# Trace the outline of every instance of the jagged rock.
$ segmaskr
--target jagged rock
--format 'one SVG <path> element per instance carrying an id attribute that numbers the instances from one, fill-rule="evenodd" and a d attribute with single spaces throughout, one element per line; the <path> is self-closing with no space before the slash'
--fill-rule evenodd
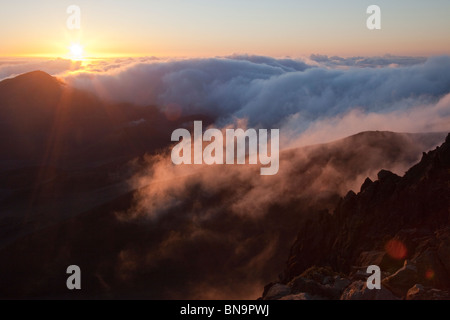
<path id="1" fill-rule="evenodd" d="M 387 264 L 387 259 L 381 262 L 383 271 L 394 272 L 402 266 L 403 260 L 412 258 L 418 245 L 423 244 L 422 237 L 448 225 L 450 214 L 450 152 L 450 146 L 447 141 L 440 148 L 429 152 L 423 160 L 412 168 L 402 177 L 382 169 L 378 175 L 379 180 L 370 183 L 367 179 L 362 191 L 357 196 L 352 190 L 342 199 L 332 215 L 320 214 L 309 219 L 310 223 L 304 225 L 292 249 L 283 281 L 287 283 L 312 265 L 328 265 L 338 272 L 349 273 L 352 266 L 360 265 L 362 252 L 384 251 L 384 245 L 391 239 L 399 240 L 405 247 L 405 254 L 394 256 Z M 443 244 L 442 255 L 446 252 Z M 380 256 L 371 258 L 384 259 Z"/>
<path id="2" fill-rule="evenodd" d="M 303 241 L 296 241 L 291 250 L 291 254 L 288 261 L 288 267 L 284 273 L 285 278 L 281 280 L 287 283 L 295 277 L 301 274 L 309 268 L 315 265 L 327 265 L 329 261 L 328 260 L 331 254 L 328 250 L 331 249 L 334 239 L 331 235 L 336 233 L 330 222 L 333 218 L 327 211 L 321 211 L 314 215 L 308 217 L 302 226 L 298 236 Z M 321 230 L 324 232 L 320 234 L 316 230 Z M 303 257 L 309 257 L 306 259 Z"/>
<path id="3" fill-rule="evenodd" d="M 392 275 L 384 279 L 381 283 L 385 286 L 396 295 L 401 297 L 405 296 L 409 288 L 410 288 L 417 282 L 418 276 L 417 267 L 413 264 L 410 261 L 406 260 L 404 266 Z"/>
<path id="4" fill-rule="evenodd" d="M 265 300 L 276 300 L 291 294 L 291 288 L 288 286 L 281 284 L 278 283 L 271 286 L 267 293 L 263 298 Z"/>
<path id="5" fill-rule="evenodd" d="M 333 213 L 323 212 L 309 215 L 301 225 L 301 229 L 291 251 L 282 281 L 292 287 L 292 294 L 306 293 L 334 299 L 338 290 L 335 281 L 331 285 L 329 275 L 314 274 L 307 279 L 298 276 L 313 266 L 330 266 L 332 270 L 344 274 L 343 278 L 350 277 L 354 282 L 345 287 L 342 299 L 356 299 L 405 298 L 409 290 L 417 283 L 439 289 L 450 289 L 450 133 L 441 147 L 427 153 L 418 164 L 409 169 L 403 177 L 386 170 L 381 170 L 376 181 L 366 180 L 357 195 L 351 190 L 340 201 Z M 377 265 L 382 269 L 382 291 L 375 293 L 364 287 L 368 275 L 362 267 Z M 435 296 L 443 296 L 440 292 L 430 291 Z M 354 266 L 359 266 L 358 272 L 352 272 Z"/>
<path id="6" fill-rule="evenodd" d="M 393 294 L 387 289 L 382 286 L 380 290 L 376 289 L 371 290 L 367 288 L 366 282 L 360 280 L 352 283 L 346 288 L 341 296 L 340 300 L 398 300 L 400 299 Z"/>
<path id="7" fill-rule="evenodd" d="M 344 198 L 344 201 L 348 201 L 354 198 L 355 196 L 356 198 L 356 193 L 352 190 L 350 190 L 346 195 Z"/>
<path id="8" fill-rule="evenodd" d="M 377 175 L 379 180 L 382 182 L 383 182 L 389 179 L 395 181 L 400 179 L 400 177 L 399 176 L 395 174 L 390 171 L 386 170 L 381 170 Z"/>
<path id="9" fill-rule="evenodd" d="M 367 189 L 367 188 L 373 184 L 373 181 L 369 178 L 367 177 L 365 181 L 364 182 L 361 187 L 360 192 L 362 192 Z"/>
<path id="10" fill-rule="evenodd" d="M 411 288 L 409 289 L 406 296 L 406 300 L 450 300 L 450 296 L 449 292 L 431 288 L 427 288 L 420 284 L 416 284 Z"/>

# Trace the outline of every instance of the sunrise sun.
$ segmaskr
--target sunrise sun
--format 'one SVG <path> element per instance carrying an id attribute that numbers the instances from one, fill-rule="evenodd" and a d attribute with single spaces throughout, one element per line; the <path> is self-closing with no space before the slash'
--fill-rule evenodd
<path id="1" fill-rule="evenodd" d="M 82 59 L 84 54 L 84 51 L 83 46 L 77 43 L 73 43 L 69 48 L 70 52 L 70 58 L 73 59 Z"/>

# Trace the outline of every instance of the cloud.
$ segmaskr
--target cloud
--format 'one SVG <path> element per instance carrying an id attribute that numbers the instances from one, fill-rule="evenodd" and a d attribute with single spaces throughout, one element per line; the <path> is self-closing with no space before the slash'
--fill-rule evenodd
<path id="1" fill-rule="evenodd" d="M 115 68 L 112 72 L 96 73 L 83 73 L 66 76 L 66 81 L 75 86 L 95 92 L 105 99 L 135 103 L 141 105 L 155 105 L 163 108 L 167 105 L 178 105 L 184 114 L 207 114 L 215 117 L 218 125 L 223 126 L 232 122 L 236 118 L 246 118 L 252 127 L 280 128 L 289 123 L 292 127 L 294 122 L 299 133 L 326 119 L 336 119 L 357 110 L 364 114 L 387 114 L 400 111 L 408 112 L 420 106 L 428 108 L 450 92 L 450 57 L 446 56 L 430 58 L 420 64 L 420 59 L 387 56 L 382 59 L 371 59 L 371 65 L 379 64 L 380 68 L 360 68 L 340 69 L 310 65 L 298 60 L 248 56 L 233 56 L 225 58 L 193 59 L 145 62 L 135 63 L 123 68 Z M 402 61 L 414 61 L 418 63 L 404 62 L 402 67 L 383 67 Z M 395 132 L 395 125 L 387 128 Z"/>
<path id="2" fill-rule="evenodd" d="M 424 63 L 427 59 L 424 57 L 417 57 L 399 56 L 387 55 L 379 57 L 351 57 L 345 58 L 337 56 L 328 57 L 327 55 L 312 54 L 310 57 L 311 60 L 316 62 L 323 66 L 334 68 L 343 67 L 358 67 L 371 68 L 394 67 L 402 67 L 415 65 Z"/>
<path id="3" fill-rule="evenodd" d="M 343 138 L 358 132 L 380 130 L 402 132 L 448 132 L 450 129 L 450 94 L 447 94 L 435 103 L 427 104 L 419 104 L 408 108 L 379 113 L 375 112 L 366 112 L 361 108 L 356 108 L 342 114 L 332 117 L 321 119 L 310 124 L 306 130 L 299 130 L 299 122 L 303 122 L 296 114 L 283 124 L 282 130 L 284 139 L 283 144 L 285 148 L 310 145 L 332 140 Z"/>
<path id="4" fill-rule="evenodd" d="M 391 56 L 375 57 L 353 57 L 347 58 L 312 55 L 309 60 L 245 55 L 233 55 L 226 57 L 195 59 L 168 59 L 153 57 L 102 59 L 88 61 L 82 66 L 77 62 L 62 59 L 50 60 L 34 60 L 12 59 L 0 62 L 0 78 L 10 77 L 17 74 L 38 69 L 63 77 L 67 82 L 77 87 L 95 92 L 100 98 L 143 105 L 155 105 L 164 110 L 171 106 L 176 106 L 177 110 L 185 115 L 196 114 L 205 114 L 215 117 L 217 126 L 225 126 L 237 119 L 247 119 L 250 127 L 283 128 L 288 131 L 281 134 L 284 147 L 305 132 L 311 133 L 323 124 L 348 123 L 352 119 L 368 124 L 367 128 L 375 129 L 377 124 L 383 124 L 381 130 L 398 131 L 400 122 L 404 131 L 441 130 L 443 121 L 438 118 L 433 106 L 450 91 L 450 56 L 428 58 Z M 426 108 L 426 118 L 410 118 L 410 126 L 405 125 L 408 120 L 408 114 L 419 114 L 419 108 Z M 389 119 L 393 117 L 404 119 L 396 124 L 392 121 L 383 122 L 383 117 Z M 346 133 L 356 133 L 364 127 L 355 122 L 355 130 Z M 333 137 L 324 135 L 325 142 Z M 418 120 L 421 124 L 414 129 L 414 125 Z"/>
<path id="5" fill-rule="evenodd" d="M 286 72 L 304 71 L 312 67 L 312 66 L 308 64 L 302 60 L 296 60 L 288 58 L 280 59 L 272 58 L 272 57 L 249 55 L 241 55 L 236 54 L 226 57 L 227 59 L 244 61 L 248 61 L 257 64 L 261 64 L 273 67 L 280 68 Z"/>
<path id="6" fill-rule="evenodd" d="M 114 58 L 106 59 L 108 58 L 91 59 L 84 61 L 82 69 L 78 70 L 81 71 L 91 73 L 115 73 L 123 71 L 127 68 L 137 64 L 143 63 L 160 62 L 167 61 L 163 58 L 151 56 L 152 57 L 134 57 Z"/>

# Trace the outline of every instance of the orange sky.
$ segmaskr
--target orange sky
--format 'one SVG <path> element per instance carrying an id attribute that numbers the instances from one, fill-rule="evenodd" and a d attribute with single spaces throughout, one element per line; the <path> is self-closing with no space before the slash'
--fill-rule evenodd
<path id="1" fill-rule="evenodd" d="M 275 56 L 302 56 L 314 53 L 345 56 L 394 54 L 401 55 L 431 55 L 450 54 L 449 19 L 450 1 L 438 0 L 427 3 L 420 1 L 378 1 L 382 14 L 382 30 L 367 30 L 366 23 L 368 2 L 354 0 L 342 1 L 297 1 L 291 0 L 271 1 L 267 0 L 225 1 L 190 0 L 142 1 L 138 0 L 122 1 L 75 1 L 81 10 L 81 30 L 71 30 L 67 29 L 67 8 L 73 1 L 44 1 L 19 0 L 2 4 L 0 15 L 0 28 L 8 32 L 2 32 L 0 56 L 70 56 L 69 46 L 78 42 L 85 50 L 84 56 L 106 57 L 111 56 L 204 56 L 227 55 L 234 53 L 245 53 Z"/>

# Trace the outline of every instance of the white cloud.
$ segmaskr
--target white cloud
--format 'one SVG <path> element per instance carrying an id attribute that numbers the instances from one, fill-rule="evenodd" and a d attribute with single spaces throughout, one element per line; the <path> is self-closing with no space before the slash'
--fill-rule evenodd
<path id="1" fill-rule="evenodd" d="M 414 58 L 389 56 L 370 58 L 313 57 L 319 64 L 313 66 L 300 60 L 241 55 L 222 58 L 167 60 L 159 61 L 154 59 L 148 60 L 114 61 L 112 72 L 106 65 L 101 68 L 107 71 L 97 73 L 87 72 L 66 76 L 66 81 L 75 86 L 96 92 L 103 98 L 145 105 L 156 105 L 163 108 L 167 105 L 177 105 L 186 114 L 204 113 L 216 117 L 217 125 L 223 126 L 233 122 L 235 118 L 248 119 L 249 127 L 285 128 L 290 138 L 315 131 L 317 136 L 318 127 L 328 124 L 328 136 L 333 136 L 334 131 L 329 128 L 342 128 L 341 132 L 351 134 L 363 130 L 376 129 L 416 131 L 423 130 L 445 130 L 448 113 L 448 104 L 437 108 L 436 103 L 450 92 L 450 57 Z M 369 65 L 375 68 L 330 68 L 330 60 L 332 64 L 351 65 Z M 393 63 L 402 67 L 392 67 Z"/>

